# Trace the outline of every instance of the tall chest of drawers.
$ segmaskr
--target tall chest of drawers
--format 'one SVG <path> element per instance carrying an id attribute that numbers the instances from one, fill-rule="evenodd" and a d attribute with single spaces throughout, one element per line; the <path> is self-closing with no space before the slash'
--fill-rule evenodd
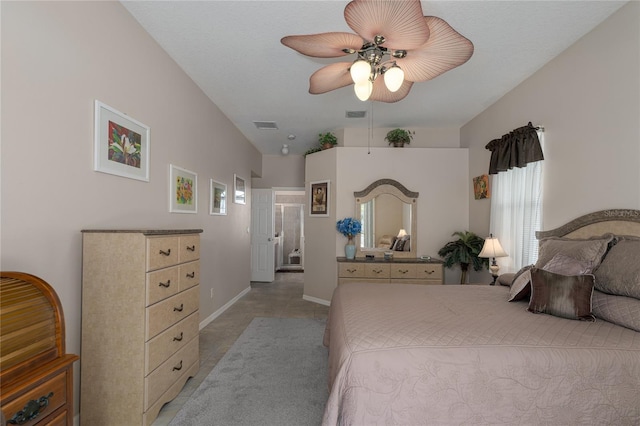
<path id="1" fill-rule="evenodd" d="M 195 376 L 199 368 L 199 285 L 200 229 L 192 230 L 83 230 L 82 317 L 80 413 L 81 423 L 94 426 L 129 425 L 151 425 L 162 405 L 176 397 L 189 377 Z"/>

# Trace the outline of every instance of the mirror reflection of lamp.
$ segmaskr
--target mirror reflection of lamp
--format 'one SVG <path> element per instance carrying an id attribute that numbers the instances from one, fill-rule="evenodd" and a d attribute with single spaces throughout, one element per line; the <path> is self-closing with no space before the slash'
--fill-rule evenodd
<path id="1" fill-rule="evenodd" d="M 478 256 L 478 257 L 483 258 L 491 258 L 492 260 L 489 268 L 491 272 L 493 279 L 492 283 L 489 285 L 495 285 L 498 276 L 499 266 L 496 262 L 496 257 L 507 257 L 508 255 L 504 250 L 501 245 L 498 239 L 491 234 L 488 238 L 486 238 L 482 249 Z"/>
<path id="2" fill-rule="evenodd" d="M 407 233 L 405 229 L 400 229 L 398 234 L 397 237 L 397 238 L 401 238 L 407 235 Z"/>

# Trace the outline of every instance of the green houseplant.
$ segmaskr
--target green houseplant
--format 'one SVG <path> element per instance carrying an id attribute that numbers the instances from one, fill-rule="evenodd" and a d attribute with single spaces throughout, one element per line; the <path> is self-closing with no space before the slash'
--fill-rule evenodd
<path id="1" fill-rule="evenodd" d="M 338 144 L 336 136 L 330 132 L 325 132 L 327 133 L 320 133 L 319 136 L 319 143 L 321 147 L 321 149 L 328 149 Z"/>
<path id="2" fill-rule="evenodd" d="M 393 145 L 395 147 L 402 147 L 406 144 L 410 144 L 412 138 L 415 132 L 411 132 L 407 130 L 397 128 L 388 132 L 385 138 L 388 141 L 389 145 Z"/>
<path id="3" fill-rule="evenodd" d="M 459 264 L 462 272 L 461 277 L 460 284 L 465 284 L 467 279 L 467 272 L 471 264 L 476 272 L 488 267 L 489 259 L 478 257 L 482 249 L 484 243 L 484 239 L 469 231 L 454 232 L 451 236 L 458 236 L 458 239 L 447 243 L 438 251 L 438 255 L 444 259 L 444 267 L 450 268 Z"/>

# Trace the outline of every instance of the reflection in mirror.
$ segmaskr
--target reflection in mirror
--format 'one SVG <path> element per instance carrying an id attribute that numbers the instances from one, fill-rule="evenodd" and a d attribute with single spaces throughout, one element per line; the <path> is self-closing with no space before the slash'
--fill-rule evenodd
<path id="1" fill-rule="evenodd" d="M 380 255 L 386 251 L 393 251 L 394 257 L 415 257 L 417 241 L 417 201 L 418 193 L 410 191 L 396 181 L 389 179 L 384 179 L 375 182 L 362 191 L 355 192 L 356 202 L 356 216 L 362 223 L 362 231 L 357 249 L 360 256 L 371 253 Z"/>

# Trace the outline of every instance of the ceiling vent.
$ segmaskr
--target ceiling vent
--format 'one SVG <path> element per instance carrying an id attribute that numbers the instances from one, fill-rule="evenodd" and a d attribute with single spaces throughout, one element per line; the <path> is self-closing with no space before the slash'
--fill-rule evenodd
<path id="1" fill-rule="evenodd" d="M 366 115 L 366 111 L 346 111 L 346 118 L 364 118 Z"/>
<path id="2" fill-rule="evenodd" d="M 276 122 L 270 121 L 255 121 L 253 122 L 257 128 L 262 130 L 266 129 L 271 130 L 277 130 L 278 128 Z"/>

